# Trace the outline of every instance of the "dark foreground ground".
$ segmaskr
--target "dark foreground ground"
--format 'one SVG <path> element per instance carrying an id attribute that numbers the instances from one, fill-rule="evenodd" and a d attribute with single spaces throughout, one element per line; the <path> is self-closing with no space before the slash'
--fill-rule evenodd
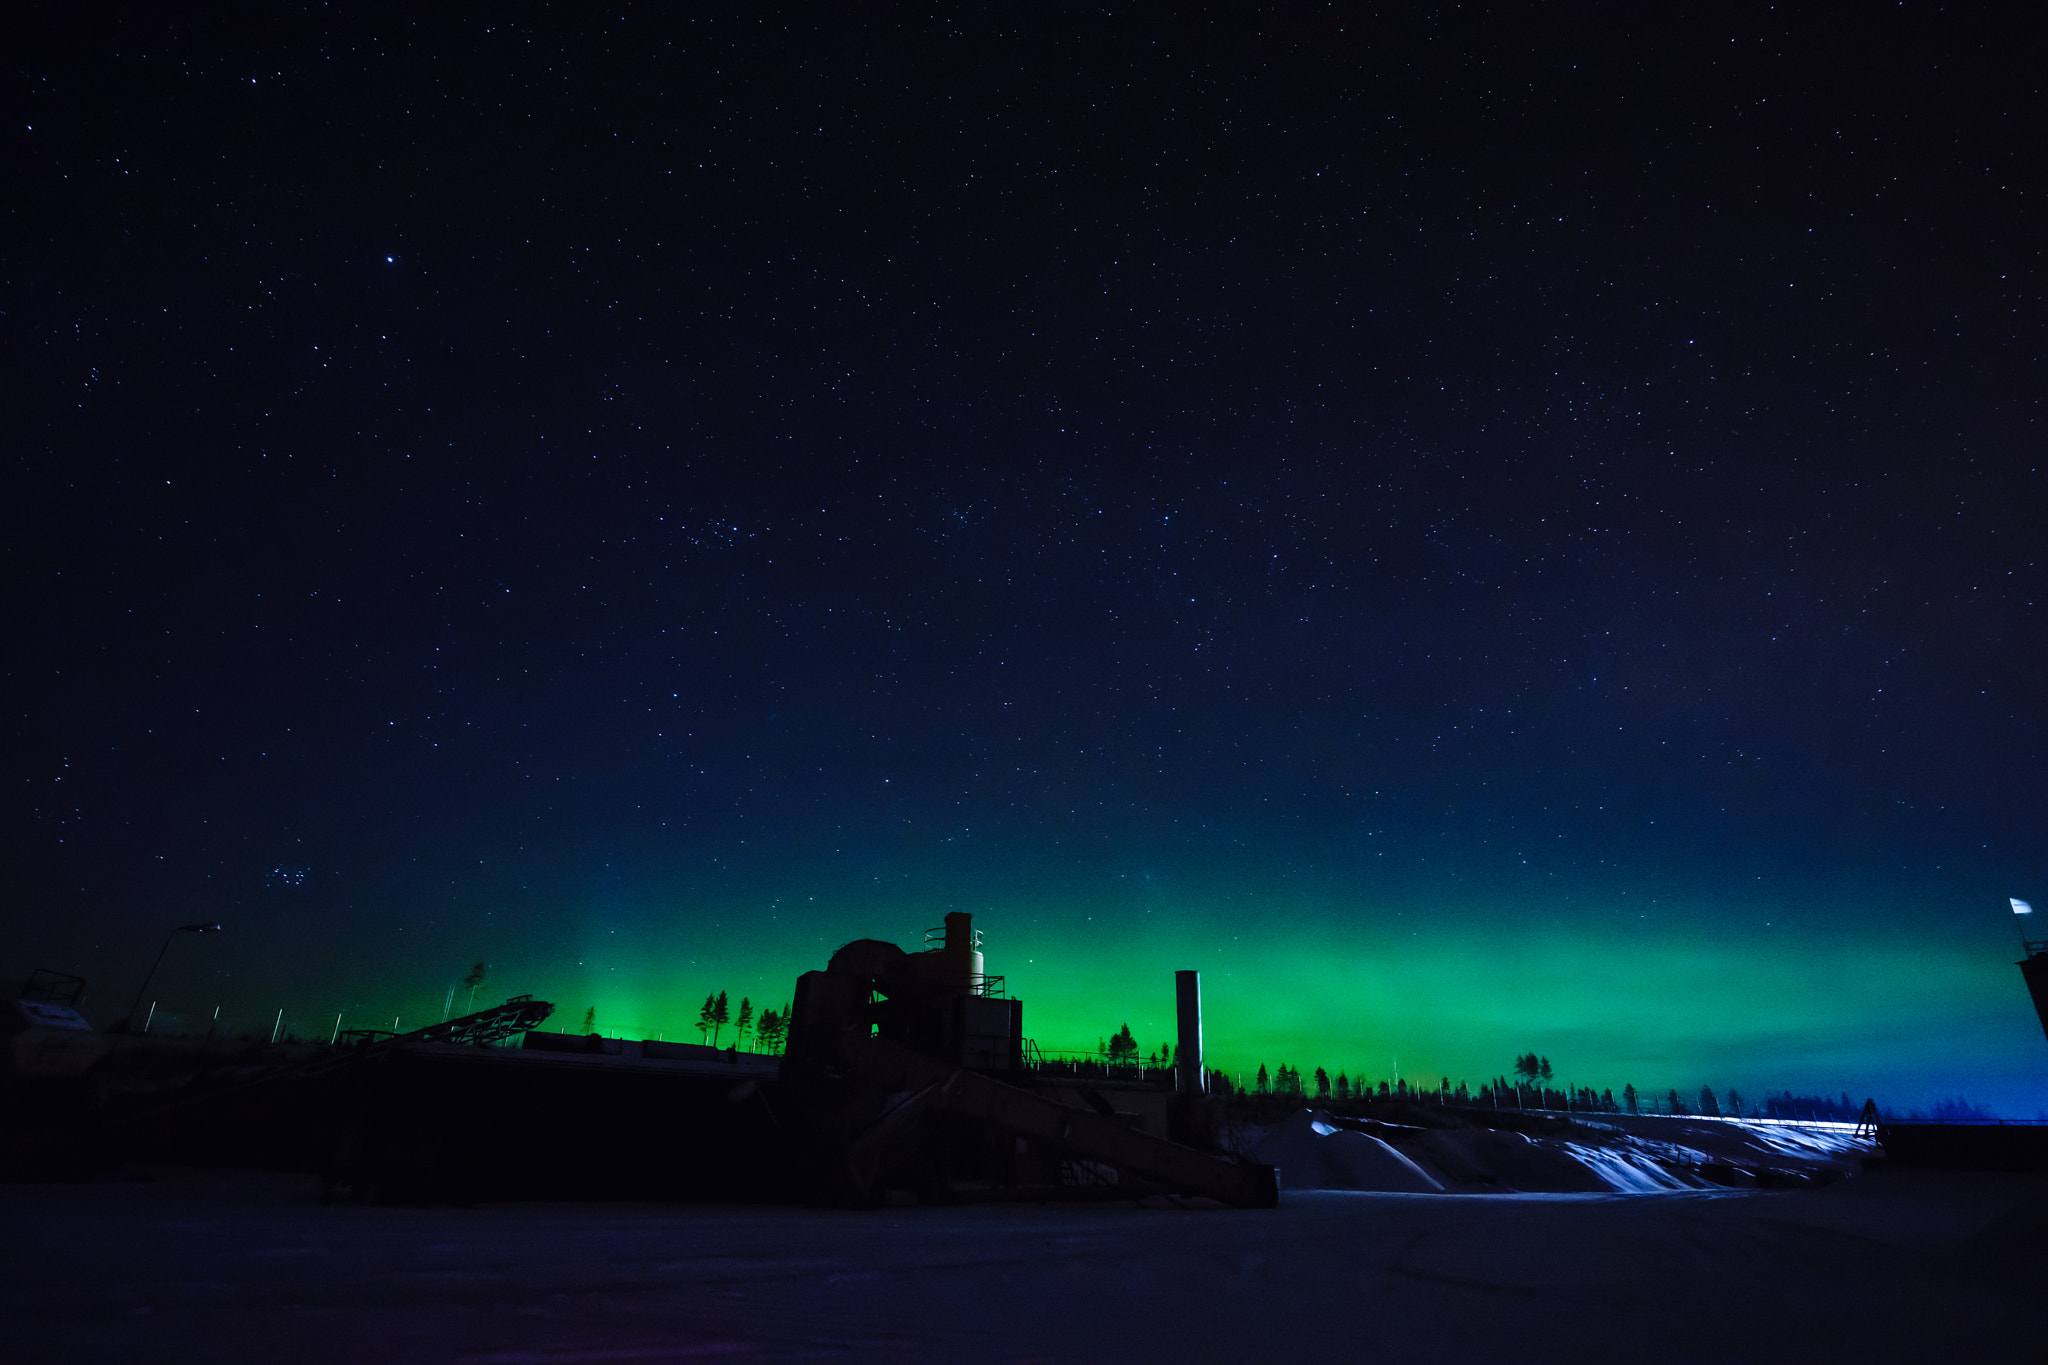
<path id="1" fill-rule="evenodd" d="M 1821 1190 L 1628 1196 L 1455 1196 L 1305 1192 L 1266 1212 L 1096 1206 L 986 1206 L 858 1212 L 698 1205 L 508 1204 L 471 1209 L 318 1206 L 308 1177 L 163 1169 L 85 1184 L 0 1186 L 0 1356 L 11 1362 L 560 1362 L 740 1360 L 1215 1361 L 1388 1358 L 1455 1360 L 2040 1360 L 2048 1255 L 2048 1177 L 1883 1169 Z"/>

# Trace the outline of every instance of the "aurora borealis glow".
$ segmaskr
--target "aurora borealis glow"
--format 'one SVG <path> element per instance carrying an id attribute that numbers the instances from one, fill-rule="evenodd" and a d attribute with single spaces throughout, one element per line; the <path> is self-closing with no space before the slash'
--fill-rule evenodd
<path id="1" fill-rule="evenodd" d="M 174 945 L 156 986 L 165 1020 L 356 1026 L 432 1018 L 474 959 L 492 964 L 484 998 L 529 991 L 608 1031 L 685 1036 L 707 991 L 774 1006 L 846 939 L 916 940 L 949 909 L 970 909 L 1041 1047 L 1089 1047 L 1127 1020 L 1147 1051 L 1169 1036 L 1174 969 L 1203 969 L 1211 1060 L 1481 1082 L 1535 1048 L 1578 1085 L 1868 1093 L 1905 1106 L 1957 1094 L 2027 1117 L 2048 1105 L 2048 1046 L 2025 998 L 2007 895 L 2048 903 L 2041 837 L 2040 295 L 2037 83 L 1968 19 L 1905 8 L 1848 38 L 1773 16 L 1491 19 L 1408 10 L 1360 32 L 1290 13 L 953 21 L 760 10 L 480 19 L 277 9 L 258 24 L 132 15 L 102 29 L 40 11 L 10 142 L 26 186 L 9 253 L 9 930 L 0 962 L 86 973 L 99 1023 L 124 1006 L 168 926 L 203 916 L 231 932 Z"/>

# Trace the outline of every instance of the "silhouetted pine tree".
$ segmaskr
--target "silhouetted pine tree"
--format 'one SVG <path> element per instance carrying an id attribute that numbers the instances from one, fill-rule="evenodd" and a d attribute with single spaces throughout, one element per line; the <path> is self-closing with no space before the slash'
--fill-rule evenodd
<path id="1" fill-rule="evenodd" d="M 1136 1062 L 1138 1054 L 1138 1045 L 1126 1022 L 1117 1034 L 1113 1035 L 1107 1042 L 1107 1057 L 1111 1064 Z"/>
<path id="2" fill-rule="evenodd" d="M 791 1020 L 791 1005 L 787 1003 L 780 1011 L 764 1010 L 757 1025 L 757 1040 L 762 1050 L 774 1054 L 781 1054 L 786 1048 Z"/>

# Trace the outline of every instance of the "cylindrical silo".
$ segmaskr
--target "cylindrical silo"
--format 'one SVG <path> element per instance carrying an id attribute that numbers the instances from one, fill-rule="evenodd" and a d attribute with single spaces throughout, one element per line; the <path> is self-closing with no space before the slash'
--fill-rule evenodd
<path id="1" fill-rule="evenodd" d="M 984 960 L 977 937 L 972 928 L 972 915 L 967 912 L 951 912 L 945 915 L 943 952 L 946 960 L 948 981 L 971 994 L 980 994 L 984 979 Z"/>

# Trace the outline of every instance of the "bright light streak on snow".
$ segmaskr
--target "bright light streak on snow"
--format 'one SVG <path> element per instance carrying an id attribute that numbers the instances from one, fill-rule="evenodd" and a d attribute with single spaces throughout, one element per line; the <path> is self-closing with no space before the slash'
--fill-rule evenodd
<path id="1" fill-rule="evenodd" d="M 1565 1150 L 1591 1170 L 1614 1190 L 1621 1193 L 1658 1193 L 1694 1188 L 1672 1175 L 1656 1162 L 1646 1157 L 1632 1157 L 1616 1150 L 1567 1142 L 1562 1144 Z"/>

